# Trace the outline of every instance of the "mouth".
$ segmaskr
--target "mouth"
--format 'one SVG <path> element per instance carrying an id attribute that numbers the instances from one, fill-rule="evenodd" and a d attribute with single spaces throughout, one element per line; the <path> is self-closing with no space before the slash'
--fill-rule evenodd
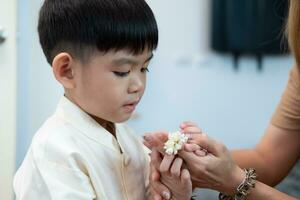
<path id="1" fill-rule="evenodd" d="M 134 111 L 136 106 L 139 102 L 140 101 L 132 101 L 134 102 L 130 102 L 123 105 L 123 109 L 124 108 L 126 112 L 133 112 Z"/>

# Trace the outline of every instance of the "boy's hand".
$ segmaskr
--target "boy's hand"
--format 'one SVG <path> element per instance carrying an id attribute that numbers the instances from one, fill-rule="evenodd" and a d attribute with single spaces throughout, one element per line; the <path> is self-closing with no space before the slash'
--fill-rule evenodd
<path id="1" fill-rule="evenodd" d="M 190 174 L 188 170 L 182 166 L 184 161 L 180 158 L 173 155 L 164 155 L 163 159 L 160 165 L 161 181 L 161 182 L 169 188 L 172 194 L 172 199 L 177 200 L 187 200 L 191 199 L 192 193 L 192 184 Z"/>
<path id="2" fill-rule="evenodd" d="M 171 193 L 169 189 L 164 185 L 161 182 L 161 176 L 159 170 L 160 164 L 162 160 L 161 154 L 156 150 L 153 150 L 151 154 L 151 158 L 150 169 L 151 169 L 150 174 L 150 182 L 152 198 L 155 200 L 170 200 L 171 198 Z"/>
<path id="3" fill-rule="evenodd" d="M 159 152 L 163 153 L 164 152 L 163 147 L 164 147 L 164 143 L 168 140 L 168 134 L 170 134 L 166 131 L 156 131 L 158 132 L 146 133 L 144 135 L 144 142 L 143 140 L 144 145 L 148 147 L 149 149 L 156 148 Z M 189 121 L 187 121 L 180 124 L 180 132 L 184 133 L 188 135 L 189 139 L 192 139 L 194 134 L 203 134 L 201 129 L 198 127 L 196 123 Z"/>

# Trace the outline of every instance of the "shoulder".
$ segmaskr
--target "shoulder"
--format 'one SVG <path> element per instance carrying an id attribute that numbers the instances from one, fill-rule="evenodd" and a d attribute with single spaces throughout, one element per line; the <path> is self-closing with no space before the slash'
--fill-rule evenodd
<path id="1" fill-rule="evenodd" d="M 293 87 L 294 88 L 300 89 L 300 71 L 298 66 L 296 65 L 294 65 L 291 70 L 290 72 L 288 85 L 288 89 Z"/>
<path id="2" fill-rule="evenodd" d="M 291 69 L 289 78 L 288 83 L 279 103 L 275 112 L 272 117 L 271 122 L 271 124 L 284 129 L 293 130 L 300 130 L 300 96 L 300 76 L 299 72 L 300 72 L 299 68 L 295 64 Z"/>
<path id="3" fill-rule="evenodd" d="M 54 163 L 62 166 L 68 168 L 73 168 L 72 163 L 70 163 L 74 158 L 72 157 L 77 156 L 76 159 L 80 158 L 82 153 L 79 146 L 81 144 L 78 142 L 84 140 L 78 130 L 71 125 L 67 122 L 56 117 L 51 117 L 45 122 L 37 132 L 33 138 L 32 143 L 30 149 L 34 162 L 38 163 L 45 162 Z"/>

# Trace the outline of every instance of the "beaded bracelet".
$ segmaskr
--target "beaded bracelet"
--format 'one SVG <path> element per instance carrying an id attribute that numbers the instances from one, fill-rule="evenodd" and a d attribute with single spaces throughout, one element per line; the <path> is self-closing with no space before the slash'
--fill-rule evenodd
<path id="1" fill-rule="evenodd" d="M 255 169 L 251 168 L 247 169 L 244 169 L 246 175 L 245 178 L 241 184 L 237 187 L 237 191 L 235 195 L 233 196 L 226 195 L 221 193 L 219 195 L 219 200 L 246 200 L 247 195 L 249 194 L 251 189 L 255 187 L 257 176 Z"/>

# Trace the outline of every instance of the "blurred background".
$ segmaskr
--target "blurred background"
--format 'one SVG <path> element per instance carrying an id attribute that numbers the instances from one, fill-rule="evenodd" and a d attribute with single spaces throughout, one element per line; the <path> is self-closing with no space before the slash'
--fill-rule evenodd
<path id="1" fill-rule="evenodd" d="M 229 149 L 240 148 L 249 148 L 255 145 L 263 134 L 268 123 L 286 85 L 289 71 L 293 64 L 293 58 L 285 51 L 286 46 L 282 36 L 287 4 L 287 0 L 190 0 L 186 1 L 174 0 L 147 0 L 155 15 L 159 26 L 159 45 L 149 69 L 147 90 L 134 116 L 129 122 L 139 135 L 149 131 L 162 130 L 176 131 L 180 123 L 185 120 L 191 120 L 197 122 L 206 133 L 227 145 Z M 39 44 L 37 33 L 37 26 L 38 12 L 43 0 L 14 0 L 10 1 L 0 0 L 0 89 L 2 93 L 0 99 L 0 200 L 13 200 L 12 189 L 12 183 L 13 175 L 21 163 L 30 144 L 31 138 L 47 117 L 53 113 L 60 97 L 63 93 L 62 88 L 56 82 L 52 74 L 51 67 L 47 64 Z M 295 167 L 291 174 L 278 188 L 300 198 L 300 188 L 296 181 L 300 174 Z M 217 193 L 203 189 L 195 191 L 198 199 L 217 199 Z"/>

